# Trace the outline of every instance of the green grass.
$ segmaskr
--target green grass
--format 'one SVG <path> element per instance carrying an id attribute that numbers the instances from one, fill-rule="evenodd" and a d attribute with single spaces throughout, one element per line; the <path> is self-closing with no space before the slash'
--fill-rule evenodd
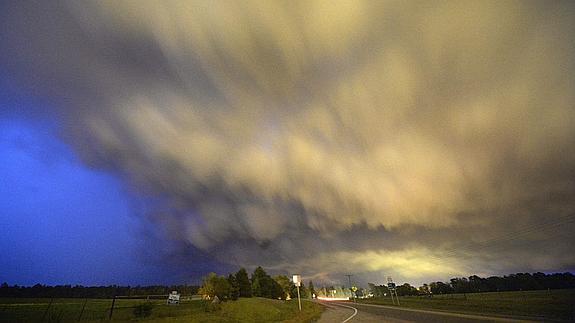
<path id="1" fill-rule="evenodd" d="M 136 318 L 134 314 L 134 307 L 144 302 L 144 300 L 135 299 L 117 299 L 114 307 L 113 316 L 113 321 L 131 321 L 138 320 L 148 322 L 170 322 L 174 321 L 191 322 L 313 322 L 320 317 L 324 307 L 320 305 L 306 301 L 302 302 L 302 312 L 299 312 L 297 301 L 283 301 L 258 298 L 242 298 L 236 301 L 223 302 L 218 310 L 211 312 L 205 311 L 206 303 L 200 300 L 184 301 L 179 305 L 166 305 L 164 300 L 152 300 L 154 305 L 151 316 L 147 318 Z M 44 322 L 74 322 L 78 320 L 84 301 L 83 299 L 54 299 L 48 310 L 50 299 L 26 299 L 0 298 L 0 322 L 39 322 L 44 318 Z M 109 316 L 109 312 L 112 300 L 108 299 L 88 299 L 81 321 L 92 322 L 106 321 Z"/>
<path id="2" fill-rule="evenodd" d="M 522 316 L 555 319 L 575 320 L 575 289 L 564 289 L 566 290 L 536 291 L 498 292 L 493 292 L 466 294 L 433 295 L 433 298 L 412 296 L 400 297 L 400 301 L 401 307 L 436 310 L 465 313 L 480 314 L 493 314 L 513 316 Z M 392 305 L 391 298 L 388 297 L 384 298 L 377 298 L 359 301 L 373 304 Z"/>

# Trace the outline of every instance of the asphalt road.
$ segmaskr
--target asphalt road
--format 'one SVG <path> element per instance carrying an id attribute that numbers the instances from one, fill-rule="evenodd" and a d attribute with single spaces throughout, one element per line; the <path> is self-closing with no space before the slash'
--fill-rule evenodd
<path id="1" fill-rule="evenodd" d="M 391 322 L 395 323 L 406 322 L 444 322 L 446 323 L 455 322 L 530 322 L 528 321 L 486 316 L 439 312 L 402 308 L 388 306 L 365 304 L 361 304 L 350 302 L 332 302 L 320 301 L 320 303 L 326 306 L 326 310 L 318 322 L 323 323 L 343 322 L 347 323 L 360 322 Z"/>

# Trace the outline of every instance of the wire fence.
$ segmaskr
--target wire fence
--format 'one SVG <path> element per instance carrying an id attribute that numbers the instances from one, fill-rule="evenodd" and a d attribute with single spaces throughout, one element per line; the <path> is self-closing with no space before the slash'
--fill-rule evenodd
<path id="1" fill-rule="evenodd" d="M 124 321 L 147 317 L 153 315 L 153 317 L 172 317 L 193 314 L 194 311 L 201 310 L 204 306 L 199 295 L 181 296 L 179 304 L 167 304 L 168 295 L 147 295 L 145 296 L 117 297 L 110 299 L 46 298 L 0 298 L 0 322 L 67 322 L 90 321 Z"/>

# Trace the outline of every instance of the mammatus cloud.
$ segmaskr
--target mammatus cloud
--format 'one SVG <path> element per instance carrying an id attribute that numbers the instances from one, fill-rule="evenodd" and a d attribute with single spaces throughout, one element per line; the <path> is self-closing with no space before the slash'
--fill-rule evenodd
<path id="1" fill-rule="evenodd" d="M 67 137 L 88 164 L 121 172 L 139 191 L 163 198 L 166 207 L 151 215 L 168 235 L 212 254 L 218 259 L 249 266 L 262 263 L 279 270 L 288 268 L 314 275 L 320 272 L 390 272 L 405 278 L 439 277 L 457 274 L 574 268 L 575 258 L 561 252 L 575 242 L 568 233 L 575 208 L 575 37 L 575 6 L 568 2 L 437 1 L 432 3 L 367 1 L 233 2 L 96 1 L 92 2 L 32 3 L 10 6 L 4 10 L 2 57 L 22 80 L 58 99 Z M 551 240 L 558 248 L 545 248 Z M 335 266 L 346 259 L 349 265 Z"/>

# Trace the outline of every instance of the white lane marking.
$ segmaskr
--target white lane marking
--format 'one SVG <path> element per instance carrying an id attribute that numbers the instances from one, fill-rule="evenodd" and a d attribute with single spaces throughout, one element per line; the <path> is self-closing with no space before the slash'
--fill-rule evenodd
<path id="1" fill-rule="evenodd" d="M 354 310 L 354 313 L 349 317 L 343 321 L 341 322 L 344 323 L 345 323 L 352 319 L 356 314 L 357 316 L 358 310 L 356 308 L 349 306 L 338 303 L 333 303 L 335 304 L 339 306 L 340 306 L 352 309 Z"/>

